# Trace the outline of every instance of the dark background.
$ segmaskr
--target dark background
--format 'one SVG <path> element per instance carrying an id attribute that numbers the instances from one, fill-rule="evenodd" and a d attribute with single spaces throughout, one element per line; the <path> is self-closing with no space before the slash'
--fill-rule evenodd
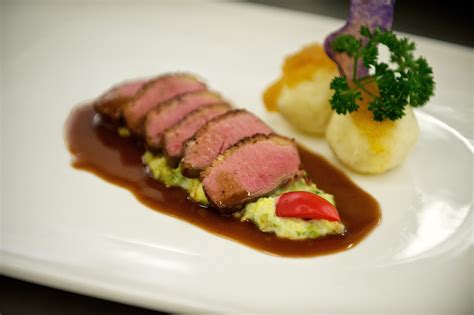
<path id="1" fill-rule="evenodd" d="M 5 277 L 0 277 L 0 311 L 1 315 L 24 314 L 166 314 L 163 313 L 66 292 Z M 471 24 L 473 11 L 470 6 L 470 1 L 420 1 L 398 0 L 395 9 L 394 30 L 423 36 L 472 47 L 474 43 Z M 324 15 L 343 19 L 347 17 L 349 9 L 349 0 L 258 0 L 249 2 L 278 7 L 299 11 Z"/>
<path id="2" fill-rule="evenodd" d="M 473 25 L 473 16 L 472 1 L 468 1 L 452 0 L 448 1 L 424 0 L 396 0 L 393 28 L 396 31 L 404 32 L 472 47 L 474 46 Z M 269 5 L 299 11 L 324 15 L 342 19 L 346 19 L 349 12 L 349 0 L 251 0 L 247 2 Z"/>

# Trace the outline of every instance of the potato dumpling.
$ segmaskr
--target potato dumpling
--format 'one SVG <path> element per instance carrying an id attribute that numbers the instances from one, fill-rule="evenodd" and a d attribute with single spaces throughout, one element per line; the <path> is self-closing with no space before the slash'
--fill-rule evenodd
<path id="1" fill-rule="evenodd" d="M 400 119 L 394 121 L 386 120 L 382 122 L 373 121 L 373 113 L 367 109 L 370 98 L 366 93 L 362 91 L 363 101 L 358 102 L 359 108 L 357 111 L 350 114 L 342 115 L 334 114 L 331 118 L 326 133 L 326 138 L 330 146 L 338 158 L 351 169 L 361 173 L 376 174 L 385 172 L 397 166 L 402 163 L 416 142 L 419 132 L 417 121 L 411 106 L 406 106 L 405 111 L 405 115 Z"/>
<path id="2" fill-rule="evenodd" d="M 318 44 L 314 44 L 305 47 L 301 50 L 286 58 L 283 67 L 283 72 L 281 78 L 267 89 L 264 94 L 264 102 L 268 110 L 273 111 L 279 111 L 294 127 L 308 133 L 322 135 L 325 131 L 330 117 L 332 113 L 329 101 L 333 94 L 333 92 L 329 87 L 333 78 L 338 75 L 338 70 L 336 64 L 328 58 L 322 46 Z"/>

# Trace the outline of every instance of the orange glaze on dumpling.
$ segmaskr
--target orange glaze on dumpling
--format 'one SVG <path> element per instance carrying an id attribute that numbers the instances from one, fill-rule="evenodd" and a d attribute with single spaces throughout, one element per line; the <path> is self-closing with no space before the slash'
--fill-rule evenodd
<path id="1" fill-rule="evenodd" d="M 372 101 L 373 97 L 361 89 L 362 100 L 357 102 L 359 109 L 351 114 L 351 117 L 354 123 L 360 131 L 368 140 L 372 152 L 382 154 L 386 149 L 381 140 L 392 132 L 394 125 L 394 121 L 390 120 L 386 120 L 382 122 L 375 121 L 373 118 L 373 112 L 368 110 L 368 104 Z M 369 83 L 363 87 L 371 93 L 375 95 L 379 95 L 378 87 L 376 83 Z"/>
<path id="2" fill-rule="evenodd" d="M 311 80 L 316 70 L 324 68 L 330 71 L 336 71 L 337 66 L 326 54 L 322 46 L 322 45 L 316 43 L 304 47 L 299 51 L 286 57 L 282 68 L 283 72 L 282 77 L 267 88 L 263 95 L 264 103 L 268 111 L 278 111 L 278 107 L 277 103 L 281 90 L 285 86 L 292 87 L 303 81 Z"/>

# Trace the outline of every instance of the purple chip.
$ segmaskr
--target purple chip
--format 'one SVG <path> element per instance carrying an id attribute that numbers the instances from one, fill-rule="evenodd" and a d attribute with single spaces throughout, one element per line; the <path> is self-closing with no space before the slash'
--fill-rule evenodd
<path id="1" fill-rule="evenodd" d="M 333 51 L 331 47 L 331 43 L 338 35 L 345 34 L 350 34 L 357 38 L 362 38 L 359 33 L 361 26 L 367 26 L 372 32 L 376 27 L 380 27 L 383 30 L 390 29 L 392 25 L 395 0 L 351 0 L 350 11 L 348 19 L 346 23 L 343 27 L 327 36 L 324 45 L 325 51 L 330 58 L 337 63 L 341 75 L 345 75 L 350 79 L 352 79 L 353 67 L 354 59 L 346 54 L 344 53 L 340 54 Z M 362 77 L 367 75 L 367 70 L 364 66 L 362 61 L 360 59 L 357 69 L 357 77 Z"/>

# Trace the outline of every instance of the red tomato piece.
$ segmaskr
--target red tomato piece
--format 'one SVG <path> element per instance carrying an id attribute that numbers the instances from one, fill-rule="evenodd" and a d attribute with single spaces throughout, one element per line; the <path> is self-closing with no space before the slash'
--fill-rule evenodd
<path id="1" fill-rule="evenodd" d="M 319 196 L 309 192 L 299 191 L 297 192 L 289 192 L 280 196 L 276 207 L 276 215 L 280 217 L 288 217 L 308 219 L 325 219 L 331 221 L 341 221 L 337 210 L 330 202 Z"/>

